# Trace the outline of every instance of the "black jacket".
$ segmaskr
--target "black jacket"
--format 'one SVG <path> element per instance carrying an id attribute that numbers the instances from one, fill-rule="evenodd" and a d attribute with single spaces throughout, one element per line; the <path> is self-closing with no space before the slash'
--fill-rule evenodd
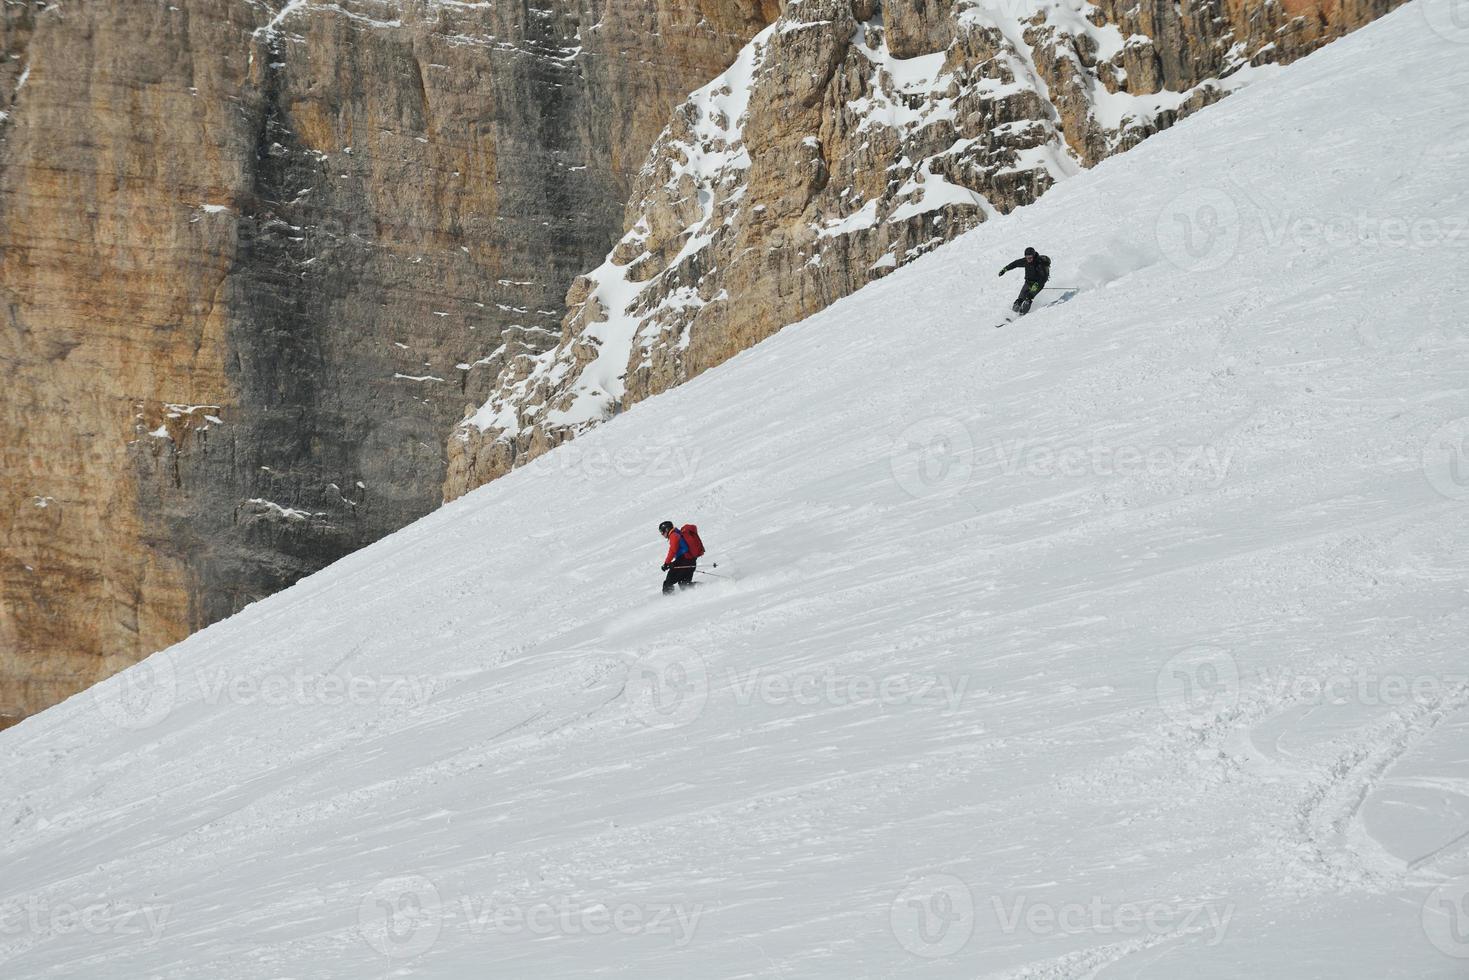
<path id="1" fill-rule="evenodd" d="M 1032 283 L 1037 283 L 1043 285 L 1048 281 L 1051 259 L 1045 255 L 1038 255 L 1034 263 L 1027 263 L 1025 258 L 1018 259 L 1006 266 L 1003 271 L 1007 272 L 1019 268 L 1023 268 L 1025 272 L 1025 281 Z"/>

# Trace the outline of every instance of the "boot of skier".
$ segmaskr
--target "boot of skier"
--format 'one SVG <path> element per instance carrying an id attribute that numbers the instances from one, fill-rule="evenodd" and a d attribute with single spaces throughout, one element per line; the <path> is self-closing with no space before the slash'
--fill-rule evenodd
<path id="1" fill-rule="evenodd" d="M 1027 247 L 1023 257 L 1012 262 L 1003 268 L 998 275 L 1002 277 L 1010 271 L 1019 268 L 1024 269 L 1025 280 L 1020 293 L 1012 307 L 1013 311 L 1021 315 L 1028 313 L 1034 299 L 1044 287 L 1049 277 L 1051 261 L 1049 256 L 1041 255 L 1035 248 Z"/>
<path id="2" fill-rule="evenodd" d="M 677 529 L 673 522 L 664 520 L 659 526 L 659 533 L 668 540 L 669 546 L 662 569 L 667 574 L 662 587 L 663 595 L 671 594 L 677 589 L 681 590 L 692 587 L 698 559 L 704 551 L 694 524 Z"/>

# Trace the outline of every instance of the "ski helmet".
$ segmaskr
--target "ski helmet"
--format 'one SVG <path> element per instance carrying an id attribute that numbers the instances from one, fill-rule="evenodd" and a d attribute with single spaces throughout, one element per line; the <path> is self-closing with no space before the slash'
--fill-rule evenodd
<path id="1" fill-rule="evenodd" d="M 673 530 L 674 526 L 673 522 L 665 520 L 659 526 L 659 532 L 661 536 L 666 536 Z"/>
<path id="2" fill-rule="evenodd" d="M 1033 257 L 1038 255 L 1037 250 L 1032 247 L 1027 247 L 1023 253 L 1028 257 Z"/>

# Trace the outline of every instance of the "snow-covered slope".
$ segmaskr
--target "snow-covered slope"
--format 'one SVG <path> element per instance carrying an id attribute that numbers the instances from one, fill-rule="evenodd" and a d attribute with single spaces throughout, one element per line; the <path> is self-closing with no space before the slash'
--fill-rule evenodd
<path id="1" fill-rule="evenodd" d="M 1445 0 L 1415 3 L 708 373 L 107 683 L 0 735 L 0 970 L 6 978 L 717 977 L 1451 977 L 1464 975 L 1469 937 L 1469 602 L 1469 345 L 1463 331 L 1469 291 L 1469 50 Z M 728 578 L 668 601 L 655 595 L 661 518 L 698 522 Z M 1055 283 L 1085 287 L 1074 299 L 993 330 L 1019 283 L 994 272 L 1029 243 L 1056 257 Z"/>

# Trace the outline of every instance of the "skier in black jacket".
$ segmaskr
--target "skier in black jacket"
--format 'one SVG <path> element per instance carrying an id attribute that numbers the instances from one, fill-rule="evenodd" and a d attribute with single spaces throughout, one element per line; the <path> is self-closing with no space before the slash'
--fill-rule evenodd
<path id="1" fill-rule="evenodd" d="M 1004 267 L 998 274 L 1002 277 L 1012 269 L 1024 268 L 1025 280 L 1021 291 L 1012 307 L 1013 311 L 1021 315 L 1029 312 L 1032 302 L 1048 281 L 1051 261 L 1049 257 L 1038 253 L 1033 247 L 1026 247 L 1023 258 L 1018 259 Z"/>

